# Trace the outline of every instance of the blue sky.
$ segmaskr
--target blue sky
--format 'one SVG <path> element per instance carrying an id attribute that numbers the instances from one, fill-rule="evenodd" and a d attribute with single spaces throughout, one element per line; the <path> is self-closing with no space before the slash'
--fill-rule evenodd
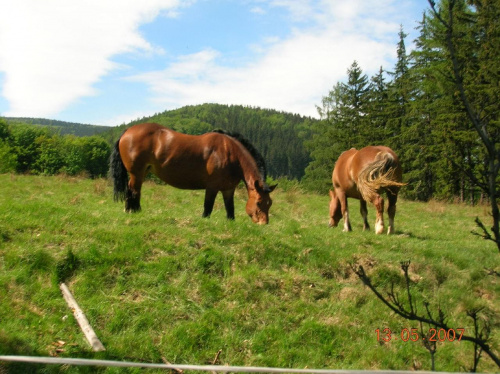
<path id="1" fill-rule="evenodd" d="M 428 5 L 426 0 L 143 0 L 43 0 L 18 0 L 0 3 L 0 116 L 41 117 L 83 123 L 114 126 L 148 115 L 188 105 L 207 103 L 238 104 L 274 109 L 316 117 L 316 106 L 336 83 L 345 79 L 347 69 L 355 59 L 367 75 L 374 75 L 381 66 L 390 70 L 394 67 L 400 24 L 409 35 L 406 41 L 407 49 L 411 50 L 417 24 Z"/>

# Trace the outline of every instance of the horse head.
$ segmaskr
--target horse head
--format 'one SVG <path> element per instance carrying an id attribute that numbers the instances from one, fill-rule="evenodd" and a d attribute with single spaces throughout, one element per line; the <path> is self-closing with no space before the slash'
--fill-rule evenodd
<path id="1" fill-rule="evenodd" d="M 342 215 L 340 203 L 339 199 L 338 199 L 334 190 L 330 190 L 329 192 L 330 196 L 330 203 L 329 210 L 330 214 L 329 227 L 336 227 L 342 217 Z"/>
<path id="2" fill-rule="evenodd" d="M 268 224 L 269 220 L 269 210 L 272 204 L 272 200 L 269 194 L 275 189 L 277 185 L 269 186 L 265 183 L 259 181 L 255 181 L 253 188 L 248 188 L 248 193 L 249 197 L 246 206 L 246 211 L 254 223 L 261 224 Z"/>

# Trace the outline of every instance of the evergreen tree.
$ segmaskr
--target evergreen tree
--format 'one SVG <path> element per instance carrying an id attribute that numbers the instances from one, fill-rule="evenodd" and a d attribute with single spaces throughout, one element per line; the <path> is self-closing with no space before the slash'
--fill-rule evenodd
<path id="1" fill-rule="evenodd" d="M 355 60 L 348 70 L 348 77 L 347 84 L 343 84 L 342 95 L 341 99 L 343 104 L 341 109 L 342 113 L 337 124 L 345 140 L 345 145 L 344 150 L 352 148 L 363 148 L 366 144 L 366 139 L 369 138 L 369 121 L 367 117 L 369 96 L 368 95 L 370 88 L 367 75 L 363 73 L 357 62 Z"/>
<path id="2" fill-rule="evenodd" d="M 307 167 L 305 173 L 306 184 L 311 186 L 316 182 L 319 187 L 315 189 L 325 192 L 327 186 L 331 187 L 331 174 L 335 163 L 342 152 L 351 148 L 360 148 L 365 146 L 369 135 L 369 119 L 367 115 L 369 107 L 369 90 L 368 77 L 364 73 L 355 60 L 347 71 L 348 76 L 347 83 L 337 83 L 326 97 L 322 98 L 322 107 L 317 107 L 322 120 L 314 127 L 312 140 L 306 144 L 311 153 L 311 161 Z"/>
<path id="3" fill-rule="evenodd" d="M 407 35 L 401 26 L 399 33 L 399 41 L 397 45 L 397 60 L 394 71 L 391 75 L 393 79 L 389 86 L 388 123 L 388 145 L 399 155 L 403 168 L 405 180 L 408 184 L 402 192 L 407 198 L 426 200 L 431 199 L 434 189 L 433 148 L 431 129 L 425 119 L 426 109 L 419 107 L 421 103 L 418 99 L 420 70 L 410 64 L 412 58 L 406 52 L 405 39 Z"/>
<path id="4" fill-rule="evenodd" d="M 430 39 L 435 41 L 436 45 L 446 58 L 441 72 L 447 83 L 452 89 L 447 93 L 456 99 L 458 113 L 462 118 L 465 114 L 467 120 L 460 123 L 468 135 L 475 132 L 478 147 L 471 149 L 471 155 L 467 155 L 465 172 L 472 184 L 480 188 L 490 201 L 493 220 L 492 235 L 482 222 L 478 221 L 485 238 L 493 240 L 500 250 L 500 211 L 499 207 L 500 191 L 500 101 L 500 72 L 500 28 L 498 22 L 500 14 L 500 5 L 498 0 L 442 0 L 437 5 L 434 1 L 429 0 L 432 9 L 431 18 Z"/>
<path id="5" fill-rule="evenodd" d="M 388 117 L 388 85 L 385 80 L 383 68 L 381 66 L 379 72 L 371 78 L 371 82 L 370 89 L 367 94 L 368 96 L 368 108 L 367 112 L 369 123 L 365 131 L 366 145 L 383 145 L 388 144 L 389 136 L 387 127 Z"/>

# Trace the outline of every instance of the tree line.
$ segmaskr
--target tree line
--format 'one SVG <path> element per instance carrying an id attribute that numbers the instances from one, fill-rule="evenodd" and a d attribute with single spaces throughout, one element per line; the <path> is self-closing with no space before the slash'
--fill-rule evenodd
<path id="1" fill-rule="evenodd" d="M 0 172 L 29 173 L 47 175 L 63 173 L 70 175 L 85 175 L 92 178 L 103 177 L 107 175 L 110 146 L 104 138 L 96 135 L 92 136 L 78 137 L 74 135 L 60 135 L 49 127 L 37 126 L 24 124 L 8 125 L 5 120 L 0 119 L 0 160 Z"/>
<path id="2" fill-rule="evenodd" d="M 332 167 L 341 152 L 353 147 L 358 148 L 371 144 L 383 144 L 392 148 L 401 157 L 404 173 L 404 181 L 409 184 L 402 191 L 405 197 L 425 201 L 433 198 L 475 202 L 484 197 L 498 198 L 499 191 L 492 189 L 492 185 L 499 185 L 500 145 L 499 101 L 500 91 L 499 20 L 500 6 L 497 0 L 442 0 L 437 3 L 430 1 L 431 9 L 424 14 L 418 26 L 419 35 L 415 41 L 416 48 L 410 53 L 406 52 L 405 40 L 407 36 L 401 27 L 397 49 L 397 62 L 391 70 L 380 69 L 374 76 L 368 77 L 356 61 L 348 68 L 346 81 L 337 83 L 317 107 L 322 120 L 313 124 L 312 137 L 306 144 L 312 159 L 305 171 L 304 183 L 322 191 L 329 187 Z"/>
<path id="3" fill-rule="evenodd" d="M 42 118 L 20 117 L 2 117 L 9 124 L 26 124 L 47 127 L 61 135 L 91 136 L 110 130 L 108 126 L 103 126 L 70 122 L 50 119 Z"/>
<path id="4" fill-rule="evenodd" d="M 88 132 L 87 125 L 67 124 L 58 123 L 56 128 L 53 121 L 33 118 L 25 122 L 21 119 L 0 120 L 0 155 L 4 155 L 9 161 L 0 166 L 0 172 L 10 172 L 42 174 L 50 175 L 60 173 L 66 173 L 72 175 L 85 173 L 93 177 L 106 176 L 110 148 L 126 128 L 138 123 L 155 122 L 183 133 L 197 135 L 217 129 L 221 129 L 242 134 L 259 150 L 265 159 L 269 175 L 275 178 L 282 177 L 299 180 L 303 177 L 305 169 L 310 160 L 309 155 L 303 142 L 310 137 L 311 124 L 315 119 L 273 110 L 235 105 L 203 104 L 162 112 L 149 117 L 144 117 L 123 125 L 106 129 L 96 126 L 93 136 L 82 136 L 82 131 Z M 59 126 L 64 126 L 64 130 L 60 130 Z"/>

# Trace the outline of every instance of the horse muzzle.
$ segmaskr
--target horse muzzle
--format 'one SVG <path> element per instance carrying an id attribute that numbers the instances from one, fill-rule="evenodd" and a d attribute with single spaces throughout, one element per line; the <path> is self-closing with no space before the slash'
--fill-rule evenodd
<path id="1" fill-rule="evenodd" d="M 252 215 L 250 216 L 253 222 L 259 225 L 265 225 L 269 223 L 269 220 L 267 216 L 265 215 Z"/>

